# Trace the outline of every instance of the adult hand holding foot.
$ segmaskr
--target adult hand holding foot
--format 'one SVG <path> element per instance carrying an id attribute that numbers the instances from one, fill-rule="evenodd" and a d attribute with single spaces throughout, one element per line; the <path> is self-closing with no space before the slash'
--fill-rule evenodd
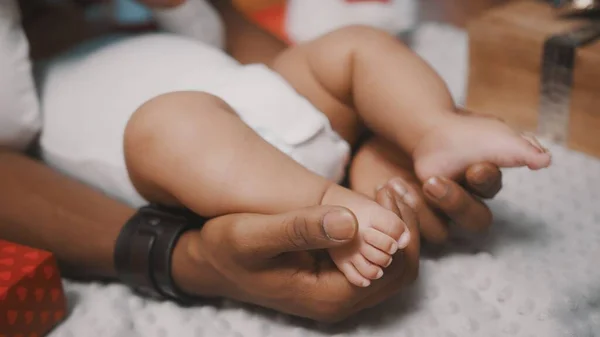
<path id="1" fill-rule="evenodd" d="M 414 240 L 388 268 L 384 277 L 372 283 L 371 287 L 363 288 L 352 286 L 326 255 L 318 254 L 324 249 L 336 247 L 347 243 L 355 237 L 358 226 L 355 216 L 345 208 L 329 206 L 318 206 L 278 215 L 257 215 L 249 214 L 229 215 L 214 219 L 206 223 L 202 230 L 187 232 L 182 238 L 174 254 L 174 278 L 185 292 L 196 295 L 225 297 L 270 308 L 282 312 L 326 322 L 338 321 L 388 298 L 416 278 L 419 261 L 418 240 Z M 416 217 L 412 216 L 409 208 L 404 209 L 407 225 L 416 231 Z"/>
<path id="2" fill-rule="evenodd" d="M 392 145 L 382 139 L 378 138 L 369 140 L 358 152 L 354 158 L 350 173 L 350 182 L 353 189 L 372 197 L 376 196 L 379 192 L 373 190 L 372 186 L 385 186 L 387 191 L 392 191 L 392 197 L 400 199 L 409 204 L 418 214 L 420 231 L 425 240 L 434 243 L 443 243 L 449 236 L 449 221 L 464 229 L 472 231 L 484 231 L 492 224 L 492 215 L 489 209 L 481 200 L 492 198 L 502 189 L 502 177 L 501 172 L 497 166 L 487 163 L 476 164 L 468 168 L 463 178 L 459 182 L 439 177 L 433 177 L 424 182 L 419 181 L 414 172 L 414 166 L 409 156 L 400 152 Z"/>
<path id="3" fill-rule="evenodd" d="M 342 207 L 320 206 L 277 215 L 242 214 L 225 216 L 208 221 L 203 228 L 185 232 L 175 246 L 172 261 L 173 278 L 181 290 L 192 295 L 229 298 L 320 321 L 336 321 L 384 301 L 417 277 L 419 253 L 418 240 L 413 240 L 386 270 L 386 275 L 366 288 L 353 287 L 329 260 L 319 258 L 318 249 L 340 246 L 351 240 L 356 233 L 357 223 L 352 213 Z M 134 214 L 134 210 L 85 185 L 61 175 L 46 166 L 17 153 L 0 151 L 0 238 L 52 251 L 61 264 L 64 275 L 94 279 L 116 277 L 113 256 L 115 241 L 124 223 Z M 411 231 L 417 233 L 416 220 L 410 209 L 404 208 L 403 216 Z"/>

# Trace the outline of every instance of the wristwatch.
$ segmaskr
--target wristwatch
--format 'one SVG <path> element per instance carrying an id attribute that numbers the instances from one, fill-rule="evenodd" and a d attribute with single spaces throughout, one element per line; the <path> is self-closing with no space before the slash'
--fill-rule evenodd
<path id="1" fill-rule="evenodd" d="M 171 262 L 173 250 L 178 240 L 186 230 L 202 228 L 207 219 L 199 216 L 188 210 L 172 208 L 155 204 L 151 204 L 140 208 L 124 225 L 117 239 L 114 252 L 114 263 L 119 280 L 140 294 L 147 297 L 176 301 L 182 304 L 191 304 L 201 300 L 183 292 L 174 282 L 171 271 Z"/>

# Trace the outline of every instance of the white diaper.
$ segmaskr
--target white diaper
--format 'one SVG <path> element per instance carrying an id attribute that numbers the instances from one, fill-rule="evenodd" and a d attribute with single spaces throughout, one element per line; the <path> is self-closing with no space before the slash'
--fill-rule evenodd
<path id="1" fill-rule="evenodd" d="M 280 76 L 263 65 L 242 66 L 218 49 L 176 36 L 154 34 L 138 37 L 102 41 L 85 46 L 46 65 L 39 79 L 44 126 L 41 141 L 43 156 L 49 164 L 69 175 L 92 185 L 110 195 L 136 206 L 146 203 L 134 189 L 126 170 L 122 145 L 125 126 L 131 115 L 141 104 L 158 95 L 170 92 L 188 90 L 204 91 L 216 95 L 231 105 L 243 120 L 267 141 L 313 172 L 338 182 L 343 176 L 350 152 L 349 145 L 333 131 L 327 118 L 300 95 Z"/>
<path id="2" fill-rule="evenodd" d="M 236 67 L 227 72 L 219 83 L 210 92 L 226 101 L 238 114 L 240 118 L 267 141 L 312 171 L 333 181 L 339 182 L 343 178 L 346 165 L 349 161 L 350 147 L 332 128 L 328 119 L 323 113 L 319 111 L 306 99 L 300 95 L 277 73 L 262 65 L 250 65 L 242 67 Z"/>

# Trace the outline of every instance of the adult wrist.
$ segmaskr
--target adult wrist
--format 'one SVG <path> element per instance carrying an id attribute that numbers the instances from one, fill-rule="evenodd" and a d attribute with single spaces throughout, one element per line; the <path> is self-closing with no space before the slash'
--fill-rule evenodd
<path id="1" fill-rule="evenodd" d="M 222 296 L 223 284 L 220 275 L 205 256 L 202 249 L 198 246 L 200 243 L 200 233 L 201 229 L 193 229 L 182 234 L 173 250 L 172 261 L 172 276 L 174 281 L 179 288 L 188 295 L 207 298 L 210 297 L 218 297 Z"/>
<path id="2" fill-rule="evenodd" d="M 172 300 L 186 305 L 201 302 L 205 298 L 193 295 L 181 289 L 174 278 L 173 265 L 175 261 L 179 264 L 188 264 L 186 277 L 181 281 L 187 289 L 195 289 L 192 282 L 188 281 L 191 275 L 199 275 L 197 266 L 191 264 L 192 260 L 181 254 L 181 247 L 189 246 L 190 240 L 185 240 L 187 231 L 201 229 L 207 219 L 201 217 L 186 209 L 167 207 L 155 204 L 140 208 L 124 225 L 116 241 L 114 253 L 115 268 L 119 279 L 140 294 L 151 297 Z M 183 245 L 179 242 L 183 236 Z M 173 257 L 177 250 L 177 256 Z M 178 271 L 183 270 L 178 267 Z M 181 271 L 176 274 L 181 275 Z"/>

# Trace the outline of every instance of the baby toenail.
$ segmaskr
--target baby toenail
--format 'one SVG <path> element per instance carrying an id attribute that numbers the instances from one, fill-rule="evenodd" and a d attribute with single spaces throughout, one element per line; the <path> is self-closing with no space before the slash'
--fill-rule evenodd
<path id="1" fill-rule="evenodd" d="M 364 280 L 361 282 L 361 286 L 364 287 L 368 287 L 370 285 L 370 281 L 366 280 Z"/>
<path id="2" fill-rule="evenodd" d="M 393 260 L 391 257 L 385 266 L 386 268 L 390 266 L 393 261 Z"/>
<path id="3" fill-rule="evenodd" d="M 395 242 L 394 242 L 388 252 L 391 255 L 395 254 L 398 250 L 398 244 Z"/>
<path id="4" fill-rule="evenodd" d="M 399 249 L 403 249 L 407 247 L 410 241 L 411 235 L 410 236 L 410 231 L 407 229 L 405 229 L 404 234 L 403 232 L 401 236 L 398 240 L 398 245 Z"/>
<path id="5" fill-rule="evenodd" d="M 383 275 L 383 270 L 379 269 L 375 277 L 375 279 L 380 279 Z"/>
<path id="6" fill-rule="evenodd" d="M 534 135 L 530 133 L 522 133 L 521 136 L 525 139 L 534 147 L 539 151 L 542 153 L 549 153 L 548 149 L 544 147 Z"/>
<path id="7" fill-rule="evenodd" d="M 435 199 L 440 200 L 444 198 L 448 192 L 448 186 L 441 181 L 442 180 L 436 177 L 432 177 L 426 182 L 425 187 L 425 192 L 430 196 Z"/>

